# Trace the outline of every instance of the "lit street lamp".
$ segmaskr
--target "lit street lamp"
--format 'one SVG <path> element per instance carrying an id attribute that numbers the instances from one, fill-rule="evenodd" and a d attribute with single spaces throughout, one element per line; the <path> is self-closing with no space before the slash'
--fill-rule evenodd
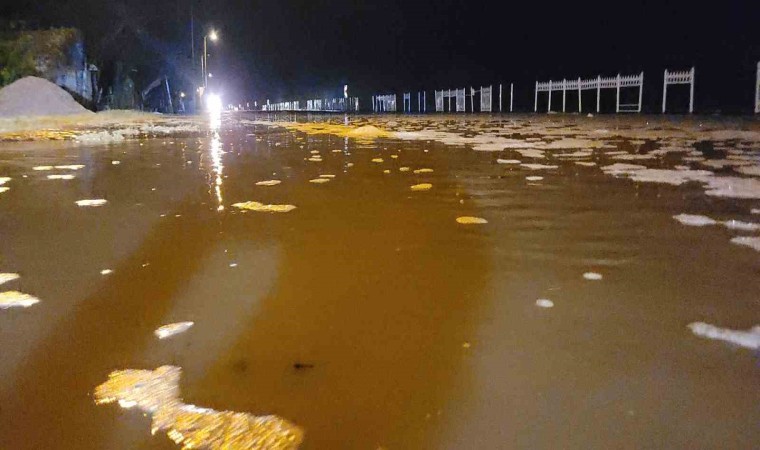
<path id="1" fill-rule="evenodd" d="M 205 90 L 208 86 L 208 75 L 207 50 L 207 40 L 209 39 L 213 42 L 218 41 L 218 35 L 216 31 L 212 29 L 211 31 L 204 36 L 204 48 L 203 57 L 201 60 L 202 64 L 203 80 L 203 84 Z"/>

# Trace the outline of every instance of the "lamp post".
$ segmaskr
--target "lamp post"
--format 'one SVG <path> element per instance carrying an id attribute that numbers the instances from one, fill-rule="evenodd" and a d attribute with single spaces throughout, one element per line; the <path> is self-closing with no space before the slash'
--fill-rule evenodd
<path id="1" fill-rule="evenodd" d="M 204 35 L 204 50 L 203 54 L 202 63 L 203 81 L 204 91 L 208 88 L 208 78 L 207 45 L 207 41 L 209 38 L 213 42 L 217 41 L 218 35 L 216 31 L 212 29 L 210 32 Z"/>

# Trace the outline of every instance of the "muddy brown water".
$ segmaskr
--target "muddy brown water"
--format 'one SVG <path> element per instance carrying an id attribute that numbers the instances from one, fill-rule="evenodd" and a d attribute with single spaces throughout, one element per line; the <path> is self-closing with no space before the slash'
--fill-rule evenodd
<path id="1" fill-rule="evenodd" d="M 557 170 L 532 171 L 495 163 L 496 157 L 526 159 L 508 152 L 484 152 L 430 141 L 354 140 L 237 123 L 228 117 L 219 135 L 199 138 L 151 139 L 103 145 L 32 143 L 0 145 L 0 175 L 13 178 L 0 196 L 0 272 L 18 272 L 22 278 L 1 287 L 35 294 L 42 302 L 29 308 L 0 310 L 0 449 L 178 448 L 162 433 L 150 436 L 150 419 L 138 411 L 94 403 L 92 391 L 115 369 L 152 369 L 168 363 L 182 368 L 181 394 L 184 402 L 221 410 L 280 415 L 305 430 L 304 449 L 551 448 L 751 448 L 760 442 L 757 352 L 694 336 L 686 326 L 695 320 L 743 330 L 759 323 L 760 252 L 728 243 L 735 230 L 681 226 L 671 216 L 687 212 L 758 222 L 760 201 L 706 197 L 701 187 L 635 183 L 563 160 Z M 290 213 L 241 212 L 231 204 L 250 200 L 298 206 Z M 190 330 L 163 341 L 152 334 L 160 325 L 194 320 Z M 81 170 L 34 171 L 34 165 L 85 164 Z M 107 198 L 103 207 L 76 207 L 76 199 Z M 457 216 L 486 217 L 485 225 L 459 225 Z M 47 180 L 50 173 L 73 173 L 74 180 Z M 326 173 L 336 177 L 323 185 L 307 182 Z M 458 127 L 458 120 L 440 119 L 437 128 Z M 429 191 L 411 192 L 411 184 L 432 183 Z M 554 308 L 537 308 L 538 298 L 552 299 Z M 584 280 L 585 271 L 602 273 L 601 281 Z M 432 173 L 399 172 L 404 167 L 433 169 Z M 256 181 L 281 179 L 277 186 L 255 186 Z M 319 150 L 323 162 L 306 160 Z"/>

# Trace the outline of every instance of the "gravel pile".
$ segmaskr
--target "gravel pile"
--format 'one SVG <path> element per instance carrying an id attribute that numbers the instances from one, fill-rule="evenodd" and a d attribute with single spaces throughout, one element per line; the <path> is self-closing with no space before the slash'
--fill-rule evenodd
<path id="1" fill-rule="evenodd" d="M 53 83 L 41 78 L 29 76 L 18 80 L 0 89 L 0 117 L 35 116 L 67 115 L 76 114 L 85 114 L 91 112 L 82 106 L 66 91 Z"/>

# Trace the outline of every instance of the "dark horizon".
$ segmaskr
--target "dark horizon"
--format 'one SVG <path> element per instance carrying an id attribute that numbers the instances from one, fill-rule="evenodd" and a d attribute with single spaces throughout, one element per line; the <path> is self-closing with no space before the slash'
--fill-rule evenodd
<path id="1" fill-rule="evenodd" d="M 219 29 L 222 40 L 209 48 L 211 69 L 224 86 L 225 101 L 236 103 L 254 99 L 276 101 L 341 96 L 343 84 L 349 84 L 351 96 L 360 96 L 365 105 L 372 94 L 427 90 L 430 104 L 432 90 L 515 82 L 515 110 L 532 110 L 534 81 L 645 73 L 644 112 L 658 112 L 661 99 L 663 69 L 684 70 L 696 66 L 695 112 L 752 112 L 757 62 L 760 58 L 760 4 L 752 1 L 728 1 L 708 8 L 684 1 L 664 2 L 641 2 L 628 8 L 606 2 L 540 4 L 453 0 L 403 2 L 398 0 L 266 1 L 221 0 L 214 2 L 198 0 L 146 1 L 48 0 L 29 5 L 5 5 L 0 10 L 3 18 L 27 20 L 40 26 L 76 26 L 85 32 L 90 53 L 98 46 L 102 58 L 141 59 L 148 51 L 158 55 L 144 64 L 189 62 L 190 10 L 194 11 L 197 45 L 201 45 L 203 27 Z M 682 109 L 684 95 L 675 88 L 669 102 Z"/>

